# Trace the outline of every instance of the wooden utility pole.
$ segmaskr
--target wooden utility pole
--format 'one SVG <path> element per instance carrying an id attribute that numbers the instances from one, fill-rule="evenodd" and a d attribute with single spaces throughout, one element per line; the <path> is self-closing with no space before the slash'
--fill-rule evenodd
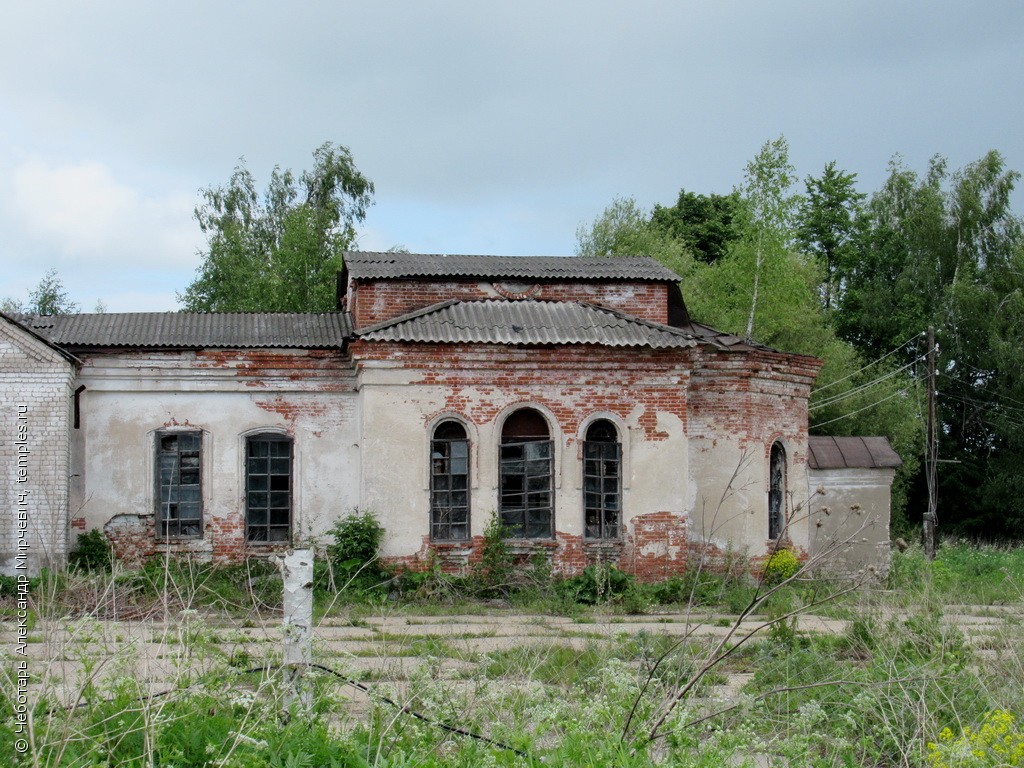
<path id="1" fill-rule="evenodd" d="M 936 403 L 936 350 L 934 326 L 928 326 L 928 342 L 927 363 L 928 409 L 925 464 L 928 495 L 928 507 L 923 519 L 923 546 L 926 557 L 930 560 L 934 560 L 936 551 L 937 503 L 937 465 L 938 461 Z"/>

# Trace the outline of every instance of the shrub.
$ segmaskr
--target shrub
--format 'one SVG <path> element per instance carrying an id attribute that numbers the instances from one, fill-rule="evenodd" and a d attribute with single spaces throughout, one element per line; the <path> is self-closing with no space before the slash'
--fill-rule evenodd
<path id="1" fill-rule="evenodd" d="M 982 726 L 977 731 L 967 726 L 959 738 L 955 737 L 951 729 L 947 728 L 940 733 L 938 743 L 928 743 L 928 764 L 934 768 L 951 768 L 955 766 L 987 767 L 992 766 L 1024 766 L 1024 731 L 1012 713 L 1005 710 L 994 710 L 985 714 Z"/>
<path id="2" fill-rule="evenodd" d="M 764 566 L 762 574 L 763 582 L 770 585 L 778 584 L 791 578 L 797 574 L 801 567 L 801 563 L 794 553 L 787 549 L 779 549 L 771 555 Z"/>
<path id="3" fill-rule="evenodd" d="M 592 565 L 586 567 L 582 573 L 562 581 L 559 586 L 559 591 L 582 604 L 594 605 L 624 598 L 635 585 L 635 577 L 620 570 L 613 565 Z"/>
<path id="4" fill-rule="evenodd" d="M 330 532 L 333 542 L 325 547 L 327 574 L 321 572 L 317 581 L 319 586 L 326 586 L 333 590 L 348 584 L 359 589 L 367 589 L 377 586 L 387 573 L 379 560 L 379 550 L 384 531 L 373 512 L 356 510 L 345 517 L 336 520 Z"/>
<path id="5" fill-rule="evenodd" d="M 100 529 L 94 529 L 78 536 L 76 548 L 68 555 L 68 564 L 71 568 L 86 572 L 110 572 L 112 564 L 112 549 L 109 542 Z"/>
<path id="6" fill-rule="evenodd" d="M 0 574 L 0 598 L 11 597 L 15 597 L 17 594 L 17 579 L 12 576 L 8 576 Z"/>
<path id="7" fill-rule="evenodd" d="M 481 560 L 475 571 L 481 582 L 481 591 L 484 596 L 507 596 L 510 590 L 510 583 L 514 568 L 514 559 L 508 548 L 507 539 L 507 531 L 496 512 L 492 511 L 491 516 L 485 529 L 481 549 Z"/>

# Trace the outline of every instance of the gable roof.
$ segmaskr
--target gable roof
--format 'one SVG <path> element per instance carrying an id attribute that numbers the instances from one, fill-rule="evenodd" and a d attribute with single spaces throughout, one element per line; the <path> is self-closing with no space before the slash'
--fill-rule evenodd
<path id="1" fill-rule="evenodd" d="M 649 322 L 612 310 L 581 302 L 557 301 L 449 300 L 357 331 L 357 337 L 371 341 L 442 343 L 481 343 L 515 345 L 586 344 L 617 347 L 680 348 L 696 346 L 702 339 L 681 329 Z"/>
<path id="2" fill-rule="evenodd" d="M 565 257 L 417 254 L 382 252 L 345 252 L 344 257 L 345 266 L 351 279 L 392 279 L 430 277 L 496 278 L 530 280 L 607 281 L 636 281 L 679 282 L 679 276 L 650 257 Z"/>
<path id="3" fill-rule="evenodd" d="M 0 318 L 18 331 L 25 334 L 46 348 L 50 353 L 58 355 L 73 365 L 78 365 L 82 362 L 77 358 L 26 324 L 20 321 L 20 313 L 9 315 L 0 311 Z"/>
<path id="4" fill-rule="evenodd" d="M 809 444 L 808 467 L 813 469 L 874 468 L 894 468 L 902 466 L 902 460 L 885 437 L 825 436 L 809 436 Z"/>
<path id="5" fill-rule="evenodd" d="M 151 313 L 104 313 L 61 315 L 19 315 L 14 318 L 22 325 L 51 344 L 69 348 L 92 347 L 122 347 L 188 349 L 211 348 L 337 348 L 343 346 L 346 338 L 351 336 L 351 321 L 346 313 L 338 312 L 316 314 L 294 313 L 206 313 L 155 312 Z"/>

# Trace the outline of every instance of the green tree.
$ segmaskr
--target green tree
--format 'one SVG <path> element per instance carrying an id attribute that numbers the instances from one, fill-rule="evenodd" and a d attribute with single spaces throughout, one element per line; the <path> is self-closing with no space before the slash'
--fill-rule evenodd
<path id="1" fill-rule="evenodd" d="M 275 168 L 262 199 L 258 195 L 253 177 L 240 160 L 227 186 L 202 189 L 203 203 L 195 209 L 195 217 L 208 240 L 196 278 L 178 298 L 185 311 L 328 311 L 335 308 L 335 275 L 342 265 L 342 253 L 356 241 L 355 223 L 362 221 L 372 200 L 373 184 L 356 169 L 348 148 L 326 143 L 315 151 L 313 168 L 296 178 L 292 171 Z"/>
<path id="2" fill-rule="evenodd" d="M 25 310 L 32 314 L 46 315 L 75 314 L 80 310 L 78 304 L 71 301 L 60 277 L 55 268 L 51 268 L 30 293 L 28 306 Z"/>
<path id="3" fill-rule="evenodd" d="M 1024 491 L 1016 480 L 1024 457 L 1024 354 L 1020 340 L 1024 335 L 1021 297 L 1024 292 L 1024 242 L 1021 219 L 1011 210 L 1011 195 L 1020 174 L 1007 169 L 1000 153 L 991 152 L 952 175 L 944 158 L 934 157 L 922 178 L 894 159 L 884 186 L 870 199 L 866 211 L 867 232 L 859 244 L 859 257 L 842 278 L 847 287 L 840 300 L 839 330 L 869 357 L 897 348 L 932 324 L 940 346 L 939 412 L 940 456 L 947 461 L 939 470 L 939 519 L 944 530 L 984 536 L 1024 536 Z M 904 346 L 903 359 L 909 365 L 920 352 L 920 346 Z"/>
<path id="4" fill-rule="evenodd" d="M 706 195 L 691 192 L 681 189 L 676 204 L 669 207 L 655 205 L 650 219 L 653 225 L 687 247 L 695 259 L 710 264 L 725 256 L 730 245 L 738 236 L 735 220 L 740 202 L 739 193 L 735 191 L 727 195 L 710 194 Z"/>
<path id="5" fill-rule="evenodd" d="M 694 266 L 693 259 L 687 246 L 659 227 L 653 226 L 647 213 L 642 210 L 633 198 L 617 198 L 589 225 L 581 224 L 577 229 L 576 255 L 593 257 L 618 256 L 651 256 L 683 277 L 691 273 Z"/>
<path id="6" fill-rule="evenodd" d="M 856 175 L 838 170 L 834 161 L 827 163 L 820 178 L 808 176 L 805 181 L 807 193 L 800 207 L 797 239 L 806 252 L 815 256 L 823 273 L 821 292 L 822 301 L 826 310 L 830 309 L 843 287 L 839 278 L 842 269 L 854 259 L 860 209 L 866 196 L 855 189 Z"/>
<path id="7" fill-rule="evenodd" d="M 750 273 L 752 277 L 749 312 L 745 332 L 746 338 L 752 338 L 757 314 L 762 272 L 767 262 L 769 269 L 778 267 L 791 249 L 793 238 L 792 226 L 800 197 L 791 192 L 796 177 L 789 159 L 788 144 L 784 137 L 779 138 L 765 143 L 758 154 L 746 167 L 744 182 L 739 191 L 743 204 L 739 209 L 741 240 L 753 257 Z"/>
<path id="8" fill-rule="evenodd" d="M 839 337 L 820 299 L 821 270 L 815 257 L 798 249 L 798 197 L 791 192 L 795 180 L 784 139 L 766 143 L 758 157 L 748 165 L 745 183 L 735 194 L 736 210 L 732 225 L 734 233 L 723 256 L 710 263 L 691 257 L 691 247 L 671 235 L 671 228 L 647 218 L 632 200 L 617 200 L 588 227 L 578 228 L 578 252 L 587 255 L 653 254 L 683 277 L 682 288 L 691 317 L 719 329 L 741 335 L 751 326 L 751 312 L 757 340 L 779 350 L 818 356 L 823 362 L 810 406 L 811 429 L 820 434 L 886 435 L 906 462 L 893 489 L 894 515 L 899 520 L 910 480 L 916 471 L 921 431 L 915 381 L 900 365 L 870 365 L 853 345 Z M 754 302 L 755 274 L 761 299 Z"/>

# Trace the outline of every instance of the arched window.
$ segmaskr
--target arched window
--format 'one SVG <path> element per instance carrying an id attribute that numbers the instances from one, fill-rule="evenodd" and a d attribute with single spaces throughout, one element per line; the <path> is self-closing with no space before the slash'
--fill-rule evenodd
<path id="1" fill-rule="evenodd" d="M 290 543 L 292 528 L 293 446 L 292 439 L 282 434 L 264 433 L 251 436 L 246 439 L 246 541 L 250 543 Z"/>
<path id="2" fill-rule="evenodd" d="M 769 464 L 769 483 L 768 506 L 769 519 L 768 523 L 768 539 L 775 540 L 784 535 L 785 527 L 786 469 L 786 457 L 785 450 L 781 443 L 776 442 L 771 446 Z"/>
<path id="3" fill-rule="evenodd" d="M 448 420 L 436 425 L 431 442 L 431 539 L 436 540 L 464 540 L 469 538 L 469 441 L 464 425 L 452 420 Z"/>
<path id="4" fill-rule="evenodd" d="M 621 514 L 621 445 L 615 425 L 608 420 L 602 419 L 594 422 L 588 427 L 583 445 L 584 477 L 585 538 L 596 539 L 614 539 L 619 537 Z"/>
<path id="5" fill-rule="evenodd" d="M 553 536 L 553 445 L 547 423 L 542 415 L 534 409 L 525 408 L 516 411 L 507 418 L 502 428 L 500 452 L 500 520 L 511 538 L 549 538 Z"/>

